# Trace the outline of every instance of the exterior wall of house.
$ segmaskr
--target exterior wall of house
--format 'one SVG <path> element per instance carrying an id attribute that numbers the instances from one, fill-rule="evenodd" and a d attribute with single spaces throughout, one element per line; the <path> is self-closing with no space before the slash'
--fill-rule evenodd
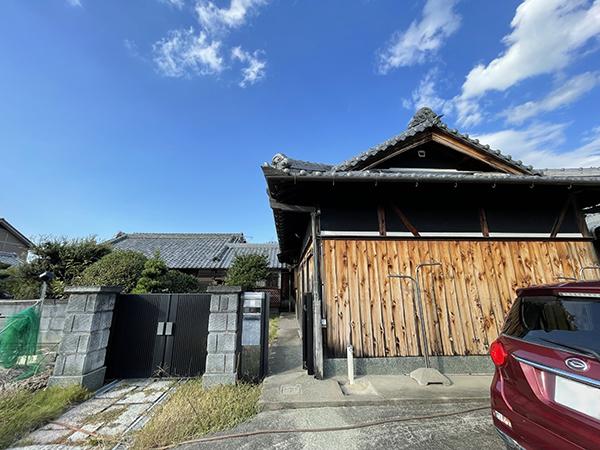
<path id="1" fill-rule="evenodd" d="M 441 356 L 484 355 L 502 327 L 504 317 L 514 299 L 516 288 L 559 281 L 561 277 L 580 278 L 580 268 L 599 264 L 591 240 L 451 240 L 338 238 L 323 240 L 323 263 L 322 267 L 324 308 L 327 324 L 325 335 L 325 351 L 329 358 L 343 357 L 350 334 L 356 357 L 422 356 L 418 325 L 416 300 L 411 281 L 388 277 L 392 274 L 415 274 L 416 267 L 420 262 L 438 261 L 442 266 L 424 267 L 419 272 L 430 353 Z M 304 274 L 310 260 L 305 257 L 295 271 L 298 299 L 308 284 L 303 280 L 311 274 Z M 583 273 L 590 278 L 599 273 L 591 270 Z"/>
<path id="2" fill-rule="evenodd" d="M 28 250 L 26 246 L 9 231 L 0 225 L 0 251 L 15 253 L 21 258 L 25 259 Z"/>

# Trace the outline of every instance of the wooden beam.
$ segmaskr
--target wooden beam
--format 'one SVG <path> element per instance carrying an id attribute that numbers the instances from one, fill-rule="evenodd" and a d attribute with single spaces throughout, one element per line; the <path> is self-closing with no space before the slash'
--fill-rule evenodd
<path id="1" fill-rule="evenodd" d="M 570 206 L 572 205 L 572 196 L 569 196 L 563 206 L 551 230 L 550 237 L 555 238 L 559 231 L 565 218 Z"/>
<path id="2" fill-rule="evenodd" d="M 311 213 L 316 211 L 315 207 L 306 206 L 302 205 L 294 205 L 282 203 L 278 202 L 272 198 L 269 199 L 271 208 L 284 211 L 296 212 Z"/>
<path id="3" fill-rule="evenodd" d="M 406 152 L 427 142 L 431 142 L 432 138 L 431 133 L 429 133 L 421 138 L 415 141 L 408 145 L 402 147 L 396 151 L 390 154 L 375 161 L 360 170 L 367 170 L 380 165 L 383 162 L 401 154 Z"/>
<path id="4" fill-rule="evenodd" d="M 407 216 L 403 213 L 401 209 L 395 205 L 392 205 L 392 207 L 395 212 L 398 216 L 407 230 L 411 232 L 415 237 L 419 237 L 420 235 L 418 231 L 410 221 Z"/>
<path id="5" fill-rule="evenodd" d="M 483 207 L 479 209 L 479 214 L 481 229 L 481 231 L 484 237 L 489 237 L 489 227 L 488 225 L 486 213 L 484 208 Z"/>
<path id="6" fill-rule="evenodd" d="M 432 140 L 455 150 L 459 152 L 470 156 L 495 168 L 511 174 L 526 174 L 527 172 L 523 170 L 520 170 L 512 166 L 505 163 L 495 156 L 485 153 L 459 141 L 458 139 L 438 133 L 432 133 Z"/>
<path id="7" fill-rule="evenodd" d="M 386 231 L 386 227 L 385 208 L 381 205 L 379 205 L 377 209 L 378 216 L 379 232 L 380 236 L 386 236 L 387 232 Z"/>
<path id="8" fill-rule="evenodd" d="M 587 226 L 584 215 L 579 207 L 578 201 L 575 195 L 571 195 L 571 199 L 575 212 L 577 221 L 580 231 L 584 237 L 590 237 L 592 236 Z"/>

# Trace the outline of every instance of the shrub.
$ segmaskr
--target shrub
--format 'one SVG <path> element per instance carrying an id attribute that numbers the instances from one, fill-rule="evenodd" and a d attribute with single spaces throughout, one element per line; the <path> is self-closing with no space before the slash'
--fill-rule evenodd
<path id="1" fill-rule="evenodd" d="M 8 291 L 15 299 L 30 299 L 39 297 L 41 284 L 38 277 L 43 271 L 52 271 L 56 277 L 49 285 L 47 296 L 51 298 L 61 298 L 64 294 L 64 287 L 73 284 L 82 274 L 87 267 L 111 252 L 110 246 L 96 242 L 94 237 L 68 240 L 64 238 L 44 240 L 32 248 L 32 257 L 30 261 L 4 270 L 8 276 L 1 281 L 3 290 Z"/>
<path id="2" fill-rule="evenodd" d="M 98 261 L 88 267 L 78 281 L 78 284 L 103 286 L 119 286 L 123 287 L 123 293 L 131 292 L 135 287 L 142 274 L 147 258 L 142 254 L 138 252 L 127 250 L 115 250 Z"/>
<path id="3" fill-rule="evenodd" d="M 268 274 L 268 260 L 266 256 L 261 254 L 251 254 L 247 255 L 237 255 L 232 265 L 228 271 L 225 283 L 230 286 L 240 286 L 245 290 L 254 288 L 259 281 L 265 280 Z"/>
<path id="4" fill-rule="evenodd" d="M 191 293 L 200 292 L 202 289 L 200 282 L 197 278 L 191 275 L 181 272 L 177 270 L 169 270 L 166 275 L 167 282 L 169 287 L 169 292 L 178 293 Z"/>
<path id="5" fill-rule="evenodd" d="M 159 293 L 163 292 L 180 293 L 200 292 L 200 284 L 198 279 L 193 276 L 173 269 L 169 270 L 157 252 L 154 257 L 147 260 L 141 277 L 138 281 L 134 291 L 136 293 Z"/>
<path id="6" fill-rule="evenodd" d="M 138 293 L 147 293 L 168 292 L 168 286 L 166 286 L 166 276 L 168 272 L 168 269 L 165 263 L 160 257 L 158 251 L 154 256 L 145 262 L 141 276 L 137 283 L 133 292 Z"/>

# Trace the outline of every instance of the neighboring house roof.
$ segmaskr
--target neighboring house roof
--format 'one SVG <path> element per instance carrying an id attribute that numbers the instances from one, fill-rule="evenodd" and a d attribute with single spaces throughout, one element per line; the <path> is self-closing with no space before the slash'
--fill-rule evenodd
<path id="1" fill-rule="evenodd" d="M 270 269 L 281 269 L 285 267 L 277 258 L 279 248 L 276 243 L 254 244 L 246 243 L 243 233 L 122 233 L 107 243 L 120 250 L 132 250 L 140 252 L 149 257 L 154 255 L 157 250 L 169 268 L 184 269 L 228 269 L 237 255 L 244 255 L 257 253 L 267 255 Z"/>
<path id="2" fill-rule="evenodd" d="M 5 264 L 7 264 L 11 266 L 16 265 L 22 262 L 21 260 L 16 253 L 0 251 L 0 263 Z"/>
<path id="3" fill-rule="evenodd" d="M 26 247 L 29 248 L 33 247 L 33 243 L 25 236 L 14 227 L 4 218 L 0 218 L 0 227 L 4 227 L 6 229 L 17 239 Z"/>
<path id="4" fill-rule="evenodd" d="M 228 250 L 223 258 L 222 262 L 225 267 L 230 267 L 236 256 L 240 255 L 261 254 L 267 256 L 269 267 L 271 269 L 285 269 L 285 265 L 278 260 L 279 247 L 277 243 L 264 243 L 259 244 L 249 243 L 236 243 L 227 245 Z"/>
<path id="5" fill-rule="evenodd" d="M 217 269 L 226 268 L 223 264 L 223 258 L 228 250 L 227 245 L 234 243 L 244 243 L 245 239 L 242 233 L 122 233 L 107 243 L 117 249 L 138 251 L 149 257 L 158 252 L 169 268 L 186 269 Z"/>

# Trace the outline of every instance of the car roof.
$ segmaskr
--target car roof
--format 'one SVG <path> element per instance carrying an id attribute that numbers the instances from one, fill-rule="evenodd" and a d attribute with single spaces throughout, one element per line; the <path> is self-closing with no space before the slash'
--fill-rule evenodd
<path id="1" fill-rule="evenodd" d="M 517 289 L 517 296 L 531 296 L 554 295 L 567 292 L 572 293 L 577 293 L 600 294 L 600 280 L 594 281 L 578 281 L 562 283 L 533 286 Z"/>

